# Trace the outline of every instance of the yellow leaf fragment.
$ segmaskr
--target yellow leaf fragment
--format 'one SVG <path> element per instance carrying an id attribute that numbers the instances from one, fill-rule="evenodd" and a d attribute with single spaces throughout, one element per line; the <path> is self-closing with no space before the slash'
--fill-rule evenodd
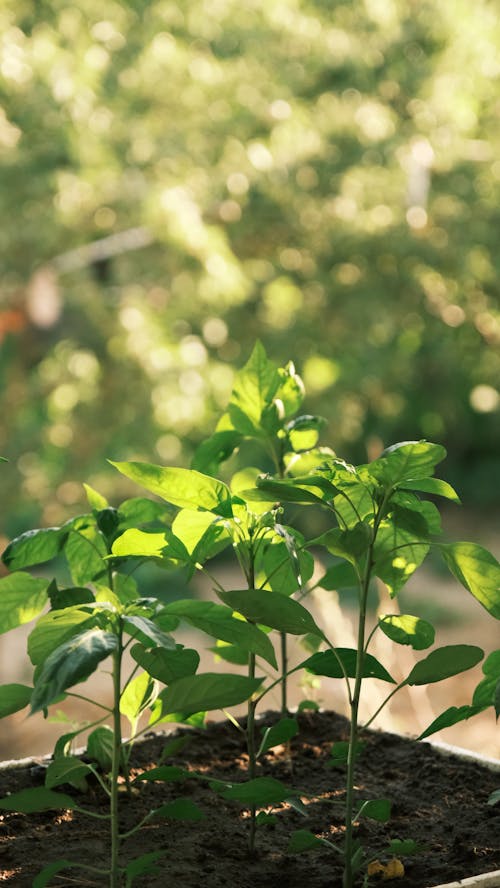
<path id="1" fill-rule="evenodd" d="M 394 858 L 386 864 L 382 864 L 379 860 L 375 860 L 369 863 L 367 869 L 368 876 L 381 876 L 382 880 L 388 880 L 400 878 L 405 875 L 405 871 L 403 863 L 398 859 Z"/>

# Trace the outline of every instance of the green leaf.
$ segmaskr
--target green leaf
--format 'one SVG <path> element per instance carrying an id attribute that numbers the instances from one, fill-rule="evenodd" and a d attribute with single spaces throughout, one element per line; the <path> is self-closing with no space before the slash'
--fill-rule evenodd
<path id="1" fill-rule="evenodd" d="M 289 842 L 287 850 L 290 853 L 302 853 L 328 844 L 325 841 L 318 837 L 308 830 L 297 830 L 292 833 Z"/>
<path id="2" fill-rule="evenodd" d="M 381 822 L 386 822 L 390 819 L 391 813 L 391 802 L 386 799 L 378 799 L 374 800 L 368 800 L 363 802 L 357 814 L 354 819 L 357 820 L 360 815 Z"/>
<path id="3" fill-rule="evenodd" d="M 356 676 L 357 649 L 335 648 L 335 652 L 331 650 L 316 653 L 299 665 L 314 674 L 334 678 L 344 678 L 344 670 L 347 677 L 352 678 Z M 362 678 L 377 678 L 386 682 L 395 683 L 394 680 L 378 660 L 370 654 L 364 653 Z"/>
<path id="4" fill-rule="evenodd" d="M 474 692 L 472 701 L 473 705 L 486 705 L 484 706 L 494 705 L 495 701 L 495 696 L 497 689 L 497 685 L 500 680 L 500 650 L 493 652 L 487 657 L 482 665 L 482 670 L 485 677 L 477 686 Z"/>
<path id="5" fill-rule="evenodd" d="M 134 726 L 141 713 L 154 702 L 156 695 L 155 689 L 157 685 L 145 671 L 137 675 L 127 684 L 120 697 L 120 712 L 128 719 L 132 726 Z"/>
<path id="6" fill-rule="evenodd" d="M 272 590 L 288 595 L 292 594 L 303 586 L 312 575 L 314 570 L 314 560 L 311 554 L 303 548 L 304 540 L 302 536 L 292 528 L 285 527 L 279 524 L 275 524 L 274 529 L 276 536 L 265 549 L 263 561 L 268 584 Z"/>
<path id="7" fill-rule="evenodd" d="M 459 581 L 495 618 L 500 619 L 500 564 L 492 554 L 477 544 L 464 542 L 452 544 L 444 544 L 440 546 L 441 553 L 450 570 Z"/>
<path id="8" fill-rule="evenodd" d="M 198 652 L 193 649 L 186 649 L 181 645 L 177 645 L 175 650 L 167 650 L 163 648 L 157 648 L 150 651 L 140 644 L 134 644 L 131 650 L 131 656 L 149 675 L 165 684 L 169 684 L 177 679 L 194 674 L 198 667 L 200 659 Z"/>
<path id="9" fill-rule="evenodd" d="M 109 632 L 99 629 L 91 629 L 70 639 L 55 649 L 44 662 L 37 677 L 31 701 L 31 714 L 49 706 L 62 692 L 73 685 L 86 680 L 94 671 L 98 663 L 109 656 L 117 648 L 117 636 Z"/>
<path id="10" fill-rule="evenodd" d="M 434 627 L 428 622 L 412 615 L 406 614 L 401 615 L 396 614 L 394 615 L 382 615 L 378 617 L 378 623 L 379 627 L 387 637 L 399 644 L 405 645 L 409 645 L 416 650 L 422 650 L 428 648 L 434 643 L 435 635 Z"/>
<path id="11" fill-rule="evenodd" d="M 266 806 L 284 801 L 291 795 L 293 795 L 293 791 L 282 783 L 274 778 L 270 777 L 258 777 L 239 784 L 234 784 L 222 790 L 221 794 L 225 799 L 238 801 L 246 805 Z"/>
<path id="12" fill-rule="evenodd" d="M 263 679 L 254 679 L 243 676 L 230 674 L 205 673 L 203 674 L 184 677 L 170 684 L 159 696 L 162 702 L 162 715 L 179 712 L 189 715 L 202 711 L 226 708 L 242 703 L 249 699 L 261 685 Z"/>
<path id="13" fill-rule="evenodd" d="M 411 686 L 416 685 L 423 685 L 443 680 L 454 675 L 458 674 L 471 668 L 481 661 L 484 655 L 483 650 L 478 647 L 470 645 L 449 645 L 437 649 L 431 652 L 425 659 L 418 662 L 411 671 L 404 683 Z"/>
<path id="14" fill-rule="evenodd" d="M 254 589 L 230 591 L 218 592 L 220 598 L 232 608 L 242 614 L 249 620 L 286 633 L 301 635 L 308 633 L 324 636 L 308 611 L 296 601 L 278 593 Z"/>
<path id="15" fill-rule="evenodd" d="M 101 511 L 109 507 L 109 503 L 105 497 L 89 485 L 84 482 L 83 487 L 84 487 L 88 502 L 91 508 L 96 511 Z"/>
<path id="16" fill-rule="evenodd" d="M 8 569 L 12 571 L 50 561 L 57 556 L 63 547 L 68 534 L 68 527 L 50 527 L 52 528 L 36 529 L 28 531 L 11 541 L 3 553 L 2 560 Z"/>
<path id="17" fill-rule="evenodd" d="M 279 481 L 268 475 L 262 475 L 257 480 L 257 489 L 244 492 L 248 500 L 271 497 L 278 502 L 286 502 L 324 505 L 332 499 L 338 491 L 324 479 L 319 476 L 310 476 L 295 478 L 291 481 Z"/>
<path id="18" fill-rule="evenodd" d="M 344 561 L 330 567 L 319 581 L 319 586 L 327 591 L 336 590 L 340 590 L 348 588 L 356 588 L 359 581 L 353 565 L 346 561 Z"/>
<path id="19" fill-rule="evenodd" d="M 286 425 L 286 429 L 291 449 L 296 453 L 302 453 L 307 452 L 316 447 L 321 429 L 326 424 L 326 420 L 322 417 L 309 415 L 304 415 L 295 418 Z"/>
<path id="20" fill-rule="evenodd" d="M 493 791 L 490 795 L 487 801 L 488 805 L 492 806 L 499 803 L 500 801 L 500 789 Z"/>
<path id="21" fill-rule="evenodd" d="M 185 821 L 198 821 L 204 819 L 206 815 L 201 810 L 191 799 L 179 798 L 171 802 L 167 803 L 156 809 L 152 813 L 156 816 L 160 816 L 169 819 Z"/>
<path id="22" fill-rule="evenodd" d="M 174 562 L 189 563 L 189 555 L 183 543 L 167 528 L 160 533 L 145 531 L 135 528 L 129 528 L 115 540 L 112 546 L 112 554 L 121 557 L 130 557 L 170 559 Z"/>
<path id="23" fill-rule="evenodd" d="M 122 502 L 118 509 L 121 529 L 131 528 L 135 528 L 141 525 L 160 522 L 169 523 L 169 515 L 176 511 L 171 507 L 157 502 L 145 497 L 133 497 Z"/>
<path id="24" fill-rule="evenodd" d="M 64 552 L 70 569 L 72 581 L 76 585 L 83 585 L 99 578 L 106 573 L 107 567 L 104 560 L 107 554 L 104 540 L 94 523 L 89 524 L 87 519 L 84 515 L 82 518 L 76 519 L 66 526 L 71 526 L 71 532 L 68 536 L 64 548 Z"/>
<path id="25" fill-rule="evenodd" d="M 413 491 L 428 493 L 432 495 L 441 496 L 459 504 L 460 500 L 459 496 L 450 484 L 442 480 L 431 477 L 404 482 L 404 488 Z"/>
<path id="26" fill-rule="evenodd" d="M 97 762 L 103 771 L 107 772 L 111 770 L 112 764 L 114 740 L 114 734 L 112 729 L 106 725 L 101 725 L 94 729 L 89 735 L 87 741 L 87 754 L 92 760 Z"/>
<path id="27" fill-rule="evenodd" d="M 287 742 L 292 738 L 298 734 L 299 728 L 296 718 L 283 718 L 277 724 L 263 730 L 263 735 L 258 754 L 262 754 L 268 750 L 274 747 Z"/>
<path id="28" fill-rule="evenodd" d="M 124 624 L 126 631 L 130 633 L 134 638 L 138 638 L 142 641 L 141 635 L 154 644 L 166 650 L 176 650 L 175 640 L 157 627 L 151 619 L 137 615 L 132 615 L 128 614 L 125 619 Z"/>
<path id="29" fill-rule="evenodd" d="M 75 756 L 69 755 L 56 757 L 48 766 L 45 776 L 45 785 L 47 789 L 51 789 L 62 784 L 68 783 L 81 788 L 85 783 L 85 777 L 91 770 L 88 765 Z"/>
<path id="30" fill-rule="evenodd" d="M 439 715 L 420 735 L 417 739 L 421 740 L 439 731 L 447 728 L 470 718 L 483 711 L 487 708 L 487 705 L 464 705 L 459 707 L 453 706 L 449 708 Z"/>
<path id="31" fill-rule="evenodd" d="M 271 642 L 265 633 L 256 626 L 234 617 L 232 608 L 210 602 L 206 602 L 184 599 L 169 604 L 163 609 L 162 613 L 172 614 L 186 620 L 192 625 L 215 638 L 234 644 L 263 658 L 275 668 L 277 668 L 276 656 Z"/>
<path id="32" fill-rule="evenodd" d="M 45 888 L 50 884 L 52 877 L 63 870 L 77 866 L 79 866 L 73 862 L 65 859 L 60 859 L 49 864 L 40 871 L 34 879 L 32 884 L 32 888 Z"/>
<path id="33" fill-rule="evenodd" d="M 44 787 L 37 787 L 20 790 L 19 792 L 12 793 L 8 796 L 0 799 L 0 809 L 18 812 L 27 814 L 36 813 L 49 810 L 66 809 L 72 809 L 77 806 L 73 799 L 66 794 L 53 792 L 53 791 Z"/>
<path id="34" fill-rule="evenodd" d="M 109 462 L 124 475 L 170 503 L 181 508 L 209 511 L 227 518 L 232 516 L 230 492 L 226 485 L 212 477 L 201 473 L 194 470 L 174 467 L 164 467 L 147 463 L 137 462 Z"/>
<path id="35" fill-rule="evenodd" d="M 392 839 L 386 849 L 386 853 L 397 857 L 418 854 L 425 850 L 425 846 L 411 839 L 402 840 L 398 839 Z"/>
<path id="36" fill-rule="evenodd" d="M 225 549 L 233 541 L 225 522 L 221 521 L 219 517 L 210 512 L 197 512 L 190 509 L 183 509 L 178 514 L 172 524 L 172 530 L 183 544 L 189 554 L 187 561 L 194 565 L 203 563 Z"/>
<path id="37" fill-rule="evenodd" d="M 328 763 L 330 767 L 341 768 L 347 764 L 350 745 L 349 741 L 337 741 L 333 743 L 331 750 L 331 758 Z M 356 761 L 366 745 L 364 742 L 358 741 L 356 744 L 354 756 Z"/>
<path id="38" fill-rule="evenodd" d="M 165 849 L 157 851 L 149 852 L 136 858 L 128 863 L 125 869 L 127 888 L 131 885 L 136 877 L 148 874 L 153 875 L 161 874 L 161 869 L 155 864 L 169 852 Z"/>
<path id="39" fill-rule="evenodd" d="M 139 782 L 176 782 L 190 778 L 192 776 L 190 772 L 182 768 L 174 766 L 160 766 L 151 769 L 140 774 L 135 778 L 134 783 Z"/>
<path id="40" fill-rule="evenodd" d="M 429 550 L 429 543 L 420 537 L 415 526 L 408 529 L 397 522 L 403 510 L 399 510 L 396 514 L 390 516 L 382 521 L 378 530 L 374 548 L 374 556 L 375 560 L 374 573 L 387 585 L 392 598 L 397 594 L 425 559 Z M 416 515 L 409 510 L 406 510 L 407 515 Z"/>
<path id="41" fill-rule="evenodd" d="M 358 522 L 346 530 L 333 529 L 324 534 L 314 542 L 325 546 L 331 554 L 342 558 L 349 562 L 353 567 L 362 566 L 371 540 L 371 531 L 367 524 L 363 522 Z"/>
<path id="42" fill-rule="evenodd" d="M 48 583 L 46 579 L 36 578 L 27 573 L 21 572 L 0 578 L 0 634 L 23 624 L 29 622 L 37 616 L 47 603 L 47 591 Z"/>
<path id="43" fill-rule="evenodd" d="M 215 662 L 224 661 L 234 665 L 247 666 L 249 661 L 249 651 L 235 644 L 229 644 L 218 639 L 216 645 L 209 648 L 209 649 L 215 656 Z"/>
<path id="44" fill-rule="evenodd" d="M 40 618 L 28 637 L 27 648 L 31 661 L 35 666 L 41 663 L 59 646 L 74 636 L 80 634 L 83 629 L 96 625 L 96 617 L 79 607 L 69 607 L 64 609 L 51 611 Z"/>
<path id="45" fill-rule="evenodd" d="M 277 390 L 281 382 L 277 367 L 268 359 L 264 348 L 260 342 L 256 342 L 252 353 L 247 363 L 236 375 L 228 410 L 229 416 L 234 429 L 243 435 L 258 436 L 268 431 L 263 426 L 263 415 L 266 409 L 271 406 Z"/>
<path id="46" fill-rule="evenodd" d="M 0 718 L 3 718 L 23 709 L 30 703 L 33 688 L 25 685 L 12 683 L 0 686 Z"/>
<path id="47" fill-rule="evenodd" d="M 398 486 L 405 486 L 404 482 L 422 479 L 433 475 L 436 465 L 446 457 L 446 451 L 444 447 L 425 441 L 411 441 L 396 444 L 384 450 L 380 458 L 369 465 L 370 474 L 385 485 L 393 487 Z"/>
<path id="48" fill-rule="evenodd" d="M 210 475 L 217 474 L 220 464 L 228 459 L 238 447 L 244 437 L 239 432 L 230 428 L 229 430 L 217 431 L 210 437 L 201 443 L 196 450 L 193 459 L 191 467 L 196 470 Z"/>
<path id="49" fill-rule="evenodd" d="M 90 604 L 94 602 L 95 598 L 93 592 L 86 587 L 67 587 L 59 590 L 54 579 L 50 584 L 47 590 L 52 610 L 62 610 L 75 607 L 84 604 Z"/>

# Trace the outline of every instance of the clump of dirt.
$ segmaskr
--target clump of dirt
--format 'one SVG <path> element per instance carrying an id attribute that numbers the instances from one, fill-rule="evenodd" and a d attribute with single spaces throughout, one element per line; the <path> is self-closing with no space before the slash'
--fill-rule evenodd
<path id="1" fill-rule="evenodd" d="M 124 795 L 121 805 L 121 831 L 130 829 L 150 810 L 182 796 L 195 802 L 206 817 L 196 822 L 152 820 L 125 843 L 122 863 L 150 851 L 166 850 L 158 865 L 158 873 L 140 877 L 133 885 L 154 888 L 173 882 L 183 888 L 221 888 L 230 884 L 240 888 L 304 888 L 339 888 L 343 881 L 337 855 L 326 847 L 294 856 L 287 851 L 291 831 L 305 828 L 333 842 L 342 842 L 343 822 L 344 772 L 331 766 L 331 743 L 348 738 L 348 721 L 332 712 L 305 712 L 297 715 L 300 730 L 288 749 L 279 747 L 266 753 L 259 765 L 259 774 L 284 781 L 304 803 L 305 817 L 286 802 L 266 809 L 277 815 L 272 824 L 259 827 L 255 856 L 248 856 L 248 811 L 238 804 L 224 801 L 207 783 L 194 778 L 172 783 L 147 782 L 130 798 Z M 413 839 L 425 847 L 420 854 L 403 858 L 405 876 L 392 884 L 412 888 L 429 888 L 452 880 L 500 869 L 500 806 L 487 805 L 488 796 L 500 786 L 500 774 L 477 763 L 443 755 L 428 744 L 381 732 L 367 731 L 366 744 L 358 763 L 356 789 L 359 799 L 388 798 L 392 804 L 392 818 L 386 824 L 362 818 L 356 832 L 369 856 L 374 854 L 387 863 L 381 852 L 391 839 Z M 29 815 L 5 812 L 0 818 L 0 882 L 20 888 L 31 886 L 35 875 L 49 862 L 63 858 L 106 867 L 109 850 L 105 822 L 71 811 Z M 205 730 L 194 729 L 176 732 L 175 737 L 187 736 L 187 743 L 166 763 L 231 782 L 245 781 L 247 760 L 244 735 L 227 722 L 209 724 Z M 0 770 L 0 796 L 44 782 L 44 767 L 34 764 Z M 132 776 L 159 765 L 165 745 L 174 735 L 155 734 L 135 746 L 132 758 Z M 107 799 L 97 784 L 78 796 L 78 804 L 97 813 L 107 813 Z M 79 869 L 68 869 L 54 876 L 51 885 L 104 885 L 106 881 L 93 881 Z M 277 714 L 268 713 L 257 722 L 258 731 L 278 720 Z M 60 787 L 75 797 L 75 789 Z"/>

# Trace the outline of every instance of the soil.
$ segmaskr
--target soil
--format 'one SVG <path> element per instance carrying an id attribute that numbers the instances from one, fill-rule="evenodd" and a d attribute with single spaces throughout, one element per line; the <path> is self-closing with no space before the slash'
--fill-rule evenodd
<path id="1" fill-rule="evenodd" d="M 263 755 L 258 774 L 276 778 L 295 788 L 308 810 L 305 817 L 285 803 L 265 809 L 277 814 L 275 823 L 258 828 L 256 856 L 248 856 L 248 812 L 237 803 L 224 801 L 203 781 L 192 779 L 174 783 L 144 782 L 137 794 L 121 803 L 122 830 L 129 829 L 149 810 L 181 796 L 197 803 L 206 817 L 197 822 L 153 820 L 128 840 L 122 862 L 150 851 L 166 849 L 156 873 L 136 879 L 134 886 L 153 888 L 173 884 L 182 888 L 276 888 L 340 888 L 343 879 L 335 853 L 326 847 L 293 856 L 286 851 L 291 831 L 305 828 L 336 843 L 342 840 L 343 771 L 329 766 L 332 741 L 348 739 L 348 721 L 332 712 L 298 714 L 300 732 L 291 742 L 290 751 L 280 746 Z M 430 745 L 388 733 L 366 731 L 366 744 L 357 766 L 357 792 L 360 799 L 387 798 L 392 801 L 392 815 L 388 824 L 362 818 L 356 832 L 368 854 L 388 863 L 381 851 L 390 839 L 414 839 L 426 847 L 420 854 L 402 858 L 406 874 L 393 884 L 408 888 L 428 888 L 456 879 L 500 869 L 500 805 L 488 806 L 487 798 L 500 784 L 500 774 L 478 763 L 444 755 Z M 107 866 L 108 843 L 103 822 L 68 810 L 32 815 L 5 813 L 0 817 L 0 882 L 20 888 L 31 886 L 34 877 L 47 863 L 61 858 Z M 166 763 L 238 783 L 246 779 L 247 758 L 243 736 L 231 723 L 210 723 L 205 730 L 189 729 L 174 735 L 154 734 L 135 746 L 131 772 L 134 776 L 158 764 L 166 745 L 173 737 L 188 735 L 187 744 Z M 44 764 L 31 764 L 0 770 L 0 796 L 44 782 Z M 83 794 L 62 786 L 84 807 L 105 814 L 106 799 L 97 784 Z M 52 877 L 51 886 L 102 885 L 107 882 L 92 881 L 78 869 L 68 869 Z M 258 731 L 278 718 L 270 712 L 258 721 Z M 377 877 L 371 877 L 369 885 L 377 885 Z"/>

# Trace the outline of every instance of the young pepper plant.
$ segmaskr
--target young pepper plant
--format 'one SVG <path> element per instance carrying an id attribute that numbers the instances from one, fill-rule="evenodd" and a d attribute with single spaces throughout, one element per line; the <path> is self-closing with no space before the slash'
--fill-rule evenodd
<path id="1" fill-rule="evenodd" d="M 206 569 L 203 564 L 227 545 L 231 545 L 243 574 L 246 588 L 227 590 L 210 574 L 222 604 L 195 600 L 174 601 L 163 608 L 160 618 L 181 618 L 224 644 L 214 649 L 222 658 L 246 666 L 249 683 L 257 680 L 257 658 L 275 670 L 278 666 L 273 645 L 266 630 L 274 629 L 283 634 L 322 634 L 305 608 L 291 597 L 300 584 L 299 577 L 308 577 L 312 571 L 312 557 L 306 552 L 297 554 L 303 542 L 297 532 L 280 524 L 278 511 L 265 502 L 251 508 L 240 492 L 258 475 L 258 468 L 237 473 L 229 487 L 216 479 L 194 470 L 129 462 L 114 464 L 122 473 L 180 509 L 172 524 L 170 536 L 129 530 L 113 544 L 113 555 L 151 557 L 174 550 L 180 559 L 183 549 L 185 565 Z M 284 676 L 279 675 L 270 685 L 249 698 L 246 734 L 249 761 L 248 780 L 245 785 L 221 788 L 228 796 L 250 806 L 249 849 L 254 852 L 258 805 L 268 805 L 271 793 L 273 803 L 288 798 L 291 791 L 283 785 L 257 776 L 257 757 L 273 745 L 288 741 L 298 727 L 293 719 L 285 718 L 258 744 L 255 729 L 255 714 L 258 703 L 269 689 L 281 683 Z"/>
<path id="2" fill-rule="evenodd" d="M 102 710 L 99 717 L 60 738 L 54 752 L 54 760 L 47 769 L 45 784 L 0 800 L 0 808 L 30 813 L 55 808 L 67 808 L 101 818 L 110 826 L 110 863 L 106 870 L 65 860 L 51 862 L 35 880 L 35 888 L 43 888 L 58 871 L 74 865 L 97 875 L 109 874 L 110 888 L 114 888 L 150 871 L 163 851 L 147 854 L 123 867 L 120 863 L 120 850 L 130 833 L 120 833 L 118 788 L 121 775 L 129 788 L 128 760 L 143 711 L 151 710 L 148 727 L 163 721 L 183 720 L 196 712 L 241 704 L 260 688 L 261 680 L 238 675 L 196 674 L 199 662 L 198 652 L 176 644 L 170 633 L 180 623 L 177 617 L 163 613 L 163 605 L 154 598 L 142 598 L 131 575 L 123 572 L 130 565 L 130 558 L 112 553 L 114 544 L 137 523 L 158 522 L 166 508 L 142 498 L 127 501 L 114 510 L 92 488 L 87 489 L 93 512 L 72 520 L 61 527 L 31 531 L 12 541 L 3 554 L 4 563 L 14 572 L 1 581 L 4 597 L 1 630 L 31 620 L 50 605 L 50 610 L 40 616 L 28 639 L 28 652 L 34 667 L 33 686 L 13 685 L 0 686 L 0 715 L 8 715 L 29 705 L 32 715 L 69 696 L 84 700 Z M 69 783 L 81 791 L 90 775 L 98 782 L 109 801 L 108 814 L 92 813 L 68 794 L 57 791 L 58 786 Z M 74 686 L 86 681 L 107 658 L 111 658 L 111 705 L 73 691 Z M 64 588 L 32 576 L 23 569 L 51 561 L 56 555 L 65 557 L 74 585 Z M 146 821 L 153 816 L 198 819 L 204 815 L 189 800 L 179 799 L 147 814 Z M 71 753 L 72 742 L 84 730 L 89 731 L 87 753 L 101 766 L 102 771 Z M 180 553 L 171 544 L 168 555 L 161 559 L 164 565 L 178 564 Z M 125 741 L 122 736 L 121 715 L 128 719 L 133 735 Z M 127 664 L 123 656 L 130 650 L 133 665 Z M 169 537 L 169 527 L 162 524 L 164 536 Z M 133 828 L 132 833 L 143 825 L 144 819 Z"/>
<path id="3" fill-rule="evenodd" d="M 345 838 L 341 852 L 344 858 L 343 888 L 353 888 L 356 875 L 363 863 L 363 851 L 355 837 L 355 822 L 361 815 L 388 820 L 391 806 L 387 800 L 362 800 L 355 796 L 355 765 L 360 747 L 359 707 L 365 680 L 372 676 L 395 684 L 382 706 L 402 687 L 436 682 L 473 667 L 484 655 L 480 648 L 470 645 L 454 645 L 435 649 L 417 663 L 406 678 L 397 684 L 386 670 L 368 651 L 374 632 L 381 631 L 396 643 L 412 645 L 416 650 L 424 650 L 434 643 L 434 629 L 429 623 L 409 614 L 382 614 L 371 632 L 367 626 L 369 590 L 376 577 L 382 580 L 394 598 L 424 560 L 431 546 L 440 551 L 446 564 L 467 589 L 494 615 L 498 615 L 500 604 L 499 584 L 500 566 L 491 554 L 475 544 L 441 542 L 435 539 L 440 533 L 439 512 L 433 503 L 420 498 L 420 494 L 430 494 L 458 501 L 457 495 L 447 483 L 434 477 L 435 466 L 445 457 L 444 447 L 423 441 L 398 444 L 385 450 L 378 460 L 355 468 L 336 458 L 328 459 L 312 473 L 286 482 L 263 476 L 257 483 L 263 498 L 324 506 L 331 514 L 334 526 L 313 543 L 323 545 L 338 561 L 324 580 L 328 588 L 355 587 L 358 594 L 357 645 L 355 650 L 338 648 L 316 653 L 301 664 L 315 674 L 345 679 L 351 719 L 348 747 L 333 746 L 333 759 L 346 764 Z M 318 841 L 301 831 L 298 839 L 292 839 L 291 850 L 302 850 Z M 378 708 L 365 726 L 371 723 L 382 707 Z"/>

